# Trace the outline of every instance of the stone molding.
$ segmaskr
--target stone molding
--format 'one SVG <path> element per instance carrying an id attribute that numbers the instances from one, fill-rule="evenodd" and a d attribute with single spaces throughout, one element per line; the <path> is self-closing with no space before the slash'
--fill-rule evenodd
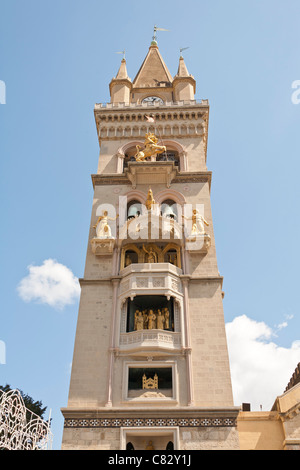
<path id="1" fill-rule="evenodd" d="M 189 417 L 171 418 L 166 415 L 164 417 L 154 418 L 146 418 L 142 417 L 136 418 L 132 418 L 131 416 L 119 418 L 100 417 L 97 412 L 93 417 L 87 418 L 66 418 L 64 422 L 64 428 L 111 428 L 134 427 L 138 428 L 142 426 L 151 428 L 155 427 L 170 426 L 201 428 L 207 428 L 212 427 L 216 428 L 227 427 L 236 427 L 236 416 L 216 416 L 212 417 L 208 415 L 190 418 Z"/>
<path id="2" fill-rule="evenodd" d="M 204 277 L 198 276 L 180 275 L 178 276 L 182 281 L 191 282 L 195 281 L 200 282 L 212 282 L 223 283 L 223 276 L 215 277 L 217 276 L 202 276 Z M 119 281 L 123 279 L 123 275 L 118 275 L 120 276 L 115 276 L 98 279 L 94 279 L 80 278 L 79 279 L 80 286 L 86 285 L 99 284 L 107 282 L 111 282 L 115 280 Z"/>
<path id="3" fill-rule="evenodd" d="M 134 109 L 139 108 L 142 110 L 153 109 L 157 110 L 173 108 L 178 108 L 182 109 L 182 107 L 188 107 L 188 108 L 192 107 L 209 108 L 209 102 L 206 98 L 201 100 L 193 100 L 171 101 L 169 102 L 167 101 L 162 104 L 156 104 L 154 105 L 150 103 L 120 103 L 122 102 L 114 103 L 96 103 L 94 108 L 94 112 L 106 110 L 129 109 Z"/>
<path id="4" fill-rule="evenodd" d="M 91 176 L 94 189 L 98 185 L 125 185 L 131 186 L 131 182 L 128 178 L 126 174 L 121 174 L 115 173 L 113 174 L 92 174 Z M 201 172 L 177 172 L 177 174 L 172 181 L 172 184 L 179 183 L 209 183 L 209 187 L 211 184 L 212 176 L 212 172 L 208 171 Z"/>

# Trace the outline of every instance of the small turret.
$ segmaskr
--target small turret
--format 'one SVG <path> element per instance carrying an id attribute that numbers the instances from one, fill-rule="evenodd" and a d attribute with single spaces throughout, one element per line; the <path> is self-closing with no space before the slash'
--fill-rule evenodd
<path id="1" fill-rule="evenodd" d="M 123 58 L 120 67 L 118 71 L 117 76 L 112 79 L 109 86 L 111 99 L 111 103 L 117 103 L 121 102 L 128 103 L 130 102 L 130 94 L 132 86 L 132 83 L 127 73 L 126 62 L 125 58 Z"/>
<path id="2" fill-rule="evenodd" d="M 181 55 L 179 61 L 178 71 L 173 80 L 174 97 L 175 101 L 190 100 L 194 100 L 194 96 L 196 89 L 196 82 L 193 76 L 189 74 L 183 58 Z"/>

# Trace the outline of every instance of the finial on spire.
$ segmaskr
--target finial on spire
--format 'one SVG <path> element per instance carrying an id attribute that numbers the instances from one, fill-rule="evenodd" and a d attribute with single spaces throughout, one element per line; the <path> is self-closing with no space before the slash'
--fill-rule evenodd
<path id="1" fill-rule="evenodd" d="M 180 57 L 183 57 L 182 54 L 183 51 L 188 49 L 190 47 L 183 47 L 185 48 L 180 48 Z"/>
<path id="2" fill-rule="evenodd" d="M 155 24 L 154 29 L 151 45 L 157 45 L 157 37 L 156 32 L 159 31 L 169 31 L 169 30 L 162 28 L 158 28 Z"/>
<path id="3" fill-rule="evenodd" d="M 127 60 L 125 58 L 125 49 L 122 51 L 116 52 L 116 54 L 123 54 L 123 60 Z"/>

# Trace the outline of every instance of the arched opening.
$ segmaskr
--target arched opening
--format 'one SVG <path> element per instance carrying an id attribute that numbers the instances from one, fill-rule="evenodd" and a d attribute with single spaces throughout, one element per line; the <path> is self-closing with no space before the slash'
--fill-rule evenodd
<path id="1" fill-rule="evenodd" d="M 127 323 L 126 332 L 142 330 L 161 330 L 174 331 L 174 298 L 172 297 L 168 300 L 166 296 L 158 295 L 142 295 L 140 296 L 136 296 L 132 301 L 129 297 L 127 305 Z"/>
<path id="2" fill-rule="evenodd" d="M 137 200 L 133 200 L 129 202 L 127 206 L 127 220 L 140 216 L 142 213 L 142 208 L 143 204 L 139 201 Z"/>
<path id="3" fill-rule="evenodd" d="M 128 163 L 131 162 L 135 162 L 135 156 L 137 152 L 137 150 L 136 146 L 131 146 L 133 147 L 128 148 L 125 153 L 124 161 L 124 165 L 123 172 L 125 168 L 128 168 Z"/>
<path id="4" fill-rule="evenodd" d="M 161 215 L 175 220 L 177 221 L 178 219 L 178 209 L 177 204 L 174 200 L 170 199 L 165 199 L 161 204 Z"/>
<path id="5" fill-rule="evenodd" d="M 166 447 L 167 452 L 168 451 L 170 451 L 174 450 L 174 445 L 172 441 L 169 441 Z"/>
<path id="6" fill-rule="evenodd" d="M 135 251 L 131 250 L 127 250 L 125 253 L 124 267 L 126 267 L 134 263 L 138 263 L 138 255 Z"/>
<path id="7" fill-rule="evenodd" d="M 129 451 L 135 450 L 133 444 L 130 442 L 128 442 L 126 446 L 126 450 Z"/>
<path id="8" fill-rule="evenodd" d="M 180 159 L 178 151 L 172 149 L 168 149 L 168 146 L 167 149 L 164 153 L 157 155 L 156 160 L 157 161 L 167 161 L 174 162 L 175 166 L 179 169 L 180 169 Z"/>
<path id="9" fill-rule="evenodd" d="M 127 244 L 123 246 L 121 251 L 120 266 L 120 270 L 121 270 L 132 264 L 137 263 L 170 263 L 177 267 L 181 269 L 181 252 L 180 245 L 171 242 L 158 245 L 153 243 L 148 244 L 140 243 L 133 243 Z"/>
<path id="10" fill-rule="evenodd" d="M 175 167 L 180 171 L 186 171 L 186 159 L 184 147 L 179 143 L 173 140 L 159 138 L 159 145 L 164 145 L 167 149 L 164 153 L 157 154 L 156 159 L 157 162 L 163 161 L 174 162 Z M 144 146 L 144 142 L 137 139 L 132 141 L 121 147 L 118 151 L 119 155 L 123 155 L 122 161 L 123 169 L 119 170 L 121 172 L 125 170 L 130 162 L 135 162 L 135 155 L 138 153 L 137 146 L 142 150 Z M 134 127 L 133 134 L 135 137 L 144 136 L 149 130 L 145 127 L 140 128 Z M 118 135 L 118 129 L 117 132 Z"/>

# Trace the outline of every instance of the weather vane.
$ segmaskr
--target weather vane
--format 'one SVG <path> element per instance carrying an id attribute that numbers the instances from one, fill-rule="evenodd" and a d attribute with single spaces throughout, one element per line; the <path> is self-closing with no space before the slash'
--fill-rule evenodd
<path id="1" fill-rule="evenodd" d="M 116 52 L 116 54 L 123 54 L 123 58 L 125 61 L 125 49 L 122 51 Z"/>
<path id="2" fill-rule="evenodd" d="M 169 31 L 169 30 L 162 28 L 160 28 L 155 25 L 154 28 L 153 38 L 152 38 L 155 43 L 157 42 L 157 37 L 156 32 L 159 31 Z"/>
<path id="3" fill-rule="evenodd" d="M 183 47 L 185 48 L 180 48 L 180 55 L 182 58 L 182 53 L 183 51 L 188 49 L 190 47 Z"/>

